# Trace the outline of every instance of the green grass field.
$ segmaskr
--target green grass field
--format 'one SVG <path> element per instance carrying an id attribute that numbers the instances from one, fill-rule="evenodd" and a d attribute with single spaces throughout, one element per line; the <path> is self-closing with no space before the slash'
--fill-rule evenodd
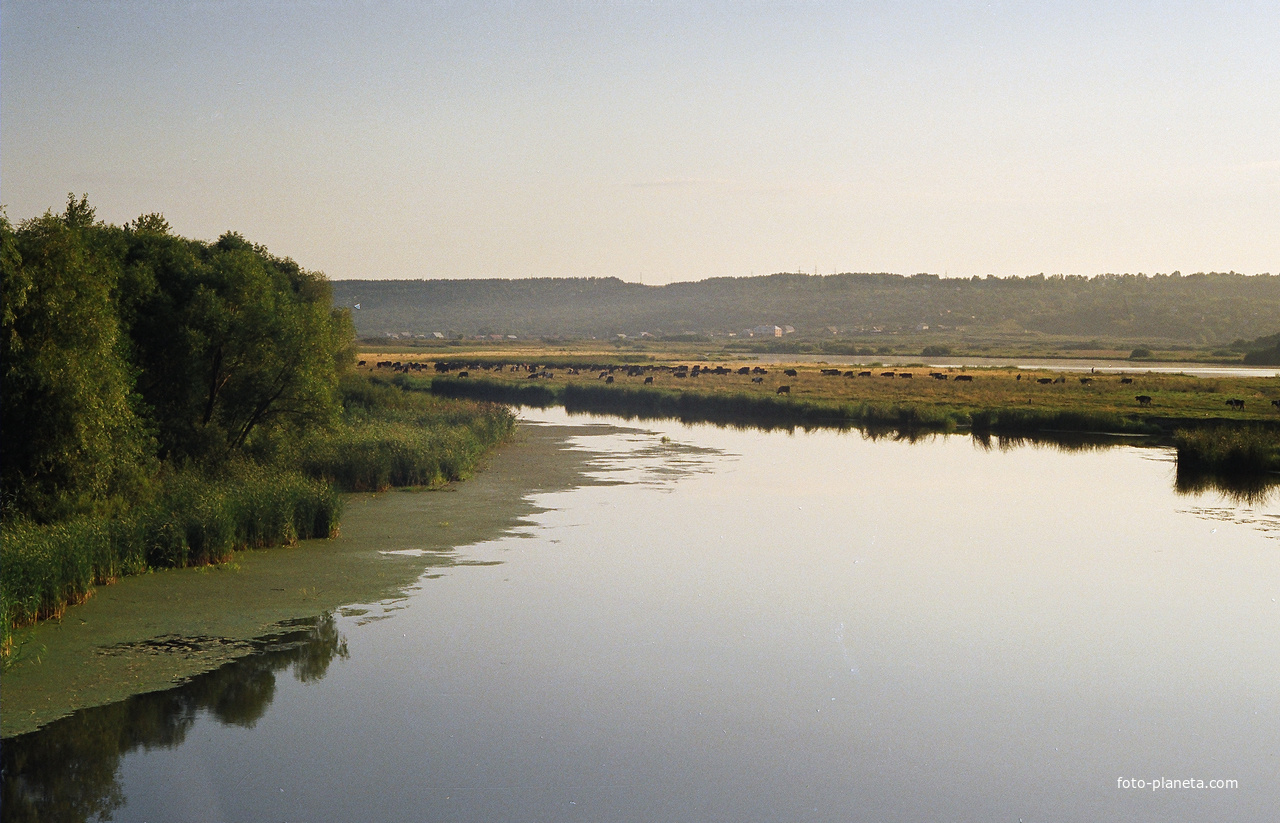
<path id="1" fill-rule="evenodd" d="M 1012 369 L 934 369 L 919 367 L 842 368 L 837 376 L 822 374 L 827 365 L 760 365 L 752 361 L 665 360 L 640 363 L 605 354 L 533 350 L 523 347 L 508 352 L 492 351 L 448 359 L 459 366 L 448 374 L 453 377 L 466 370 L 471 380 L 484 379 L 510 388 L 540 386 L 558 395 L 570 386 L 694 395 L 722 406 L 729 400 L 750 404 L 765 398 L 818 407 L 850 407 L 889 410 L 913 409 L 934 420 L 948 420 L 959 426 L 988 424 L 1001 418 L 1033 427 L 1039 421 L 1111 422 L 1114 431 L 1172 431 L 1175 425 L 1199 427 L 1212 422 L 1280 424 L 1280 410 L 1271 404 L 1280 398 L 1280 377 L 1214 378 L 1136 372 L 1126 376 Z M 412 374 L 433 377 L 436 357 L 369 353 L 366 370 L 387 372 L 372 365 L 380 361 L 415 362 L 429 367 Z M 688 365 L 688 377 L 677 377 L 670 367 Z M 738 374 L 742 367 L 766 369 L 767 374 Z M 537 373 L 553 376 L 530 378 L 529 366 L 543 366 Z M 627 365 L 643 367 L 642 374 L 628 375 Z M 707 373 L 706 368 L 729 369 L 729 374 Z M 777 395 L 781 386 L 790 387 L 786 396 Z M 1229 399 L 1243 401 L 1243 407 L 1228 404 Z M 930 377 L 935 370 L 947 379 Z"/>

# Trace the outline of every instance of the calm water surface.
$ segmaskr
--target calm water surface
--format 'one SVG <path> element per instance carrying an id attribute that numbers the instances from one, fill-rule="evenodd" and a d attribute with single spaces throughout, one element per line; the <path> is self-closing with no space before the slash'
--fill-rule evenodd
<path id="1" fill-rule="evenodd" d="M 963 436 L 912 444 L 831 431 L 792 435 L 566 416 L 554 410 L 526 414 L 529 420 L 582 423 L 576 447 L 599 453 L 593 471 L 611 482 L 543 496 L 533 524 L 508 537 L 458 550 L 467 564 L 431 574 L 405 601 L 365 605 L 267 643 L 267 651 L 176 690 L 68 718 L 95 753 L 118 738 L 125 756 L 97 766 L 102 792 L 117 789 L 115 820 L 642 821 L 1272 821 L 1280 807 L 1280 517 L 1275 498 L 1253 505 L 1174 493 L 1170 453 L 1131 447 L 1070 452 L 1031 447 L 985 451 Z M 1152 778 L 1237 781 L 1238 789 L 1150 789 Z M 1120 779 L 1148 780 L 1147 789 L 1116 787 Z M 50 762 L 69 757 L 50 736 Z"/>

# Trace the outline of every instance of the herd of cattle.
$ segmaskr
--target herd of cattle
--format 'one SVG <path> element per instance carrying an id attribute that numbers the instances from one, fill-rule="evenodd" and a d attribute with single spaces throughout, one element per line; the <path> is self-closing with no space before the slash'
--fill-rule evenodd
<path id="1" fill-rule="evenodd" d="M 676 379 L 698 378 L 703 375 L 732 375 L 749 376 L 753 384 L 762 384 L 769 370 L 758 366 L 733 368 L 721 366 L 645 364 L 641 365 L 596 364 L 563 368 L 564 374 L 598 373 L 598 379 L 610 384 L 615 382 L 615 375 L 624 374 L 628 377 L 643 377 L 644 385 L 653 385 L 657 374 L 667 374 Z M 486 371 L 495 372 L 527 373 L 527 379 L 551 379 L 556 375 L 551 366 L 523 363 L 464 363 L 441 361 L 430 364 L 419 361 L 384 361 L 376 361 L 371 368 L 406 373 L 432 370 L 440 374 L 457 373 L 458 377 L 467 378 L 473 372 Z M 871 370 L 843 370 L 835 368 L 822 368 L 820 374 L 827 377 L 913 379 L 916 375 L 911 371 L 885 370 L 877 374 Z M 951 380 L 957 383 L 974 381 L 974 376 L 969 374 L 950 375 L 939 371 L 928 372 L 928 377 L 937 380 Z M 1039 385 L 1059 385 L 1069 382 L 1064 374 L 1053 378 L 1045 377 L 1029 378 Z M 1244 411 L 1246 401 L 1235 398 L 1226 400 L 1226 406 L 1234 410 Z M 1146 394 L 1134 397 L 1140 407 L 1153 406 L 1153 398 Z M 790 395 L 791 386 L 785 383 L 775 389 L 777 395 Z M 781 373 L 786 377 L 794 378 L 800 375 L 796 368 L 786 368 Z M 1082 386 L 1092 386 L 1095 377 L 1082 376 L 1077 379 Z M 1133 384 L 1133 377 L 1120 376 L 1119 384 Z M 1271 406 L 1280 412 L 1280 400 L 1271 400 Z M 367 367 L 367 361 L 359 360 L 358 366 Z M 1014 377 L 1020 382 L 1024 376 L 1020 373 Z"/>

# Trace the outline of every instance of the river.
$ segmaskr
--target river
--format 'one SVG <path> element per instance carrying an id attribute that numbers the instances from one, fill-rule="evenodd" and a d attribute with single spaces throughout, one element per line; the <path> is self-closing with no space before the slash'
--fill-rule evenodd
<path id="1" fill-rule="evenodd" d="M 1213 491 L 1178 492 L 1171 451 L 1146 447 L 983 446 L 969 437 L 940 435 L 913 442 L 846 432 L 770 432 L 565 415 L 557 409 L 523 412 L 526 428 L 556 430 L 584 463 L 582 480 L 530 492 L 520 521 L 453 549 L 397 595 L 283 622 L 259 649 L 176 687 L 85 710 L 5 742 L 5 820 L 42 791 L 66 798 L 63 820 L 108 810 L 120 821 L 536 821 L 922 821 L 1271 821 L 1280 805 L 1280 511 L 1275 492 L 1240 501 Z M 402 535 L 435 533 L 440 514 L 418 525 L 392 495 L 357 510 L 374 523 L 379 505 L 395 505 L 402 532 L 387 560 L 439 553 Z"/>

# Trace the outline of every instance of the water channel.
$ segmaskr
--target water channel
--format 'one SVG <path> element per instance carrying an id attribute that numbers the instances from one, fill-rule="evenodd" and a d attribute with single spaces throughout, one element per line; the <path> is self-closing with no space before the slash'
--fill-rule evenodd
<path id="1" fill-rule="evenodd" d="M 527 428 L 556 428 L 586 460 L 584 481 L 534 493 L 525 518 L 494 536 L 452 549 L 400 539 L 385 557 L 440 556 L 402 596 L 346 606 L 322 617 L 286 620 L 255 652 L 173 688 L 85 710 L 5 742 L 5 820 L 42 795 L 65 801 L 44 819 L 147 821 L 934 821 L 1272 821 L 1280 799 L 1280 496 L 1177 491 L 1171 452 L 1156 448 L 979 444 L 967 436 L 936 436 L 913 442 L 844 431 L 770 432 L 566 415 L 554 409 L 523 412 Z M 1152 780 L 1204 781 L 1175 788 Z"/>

